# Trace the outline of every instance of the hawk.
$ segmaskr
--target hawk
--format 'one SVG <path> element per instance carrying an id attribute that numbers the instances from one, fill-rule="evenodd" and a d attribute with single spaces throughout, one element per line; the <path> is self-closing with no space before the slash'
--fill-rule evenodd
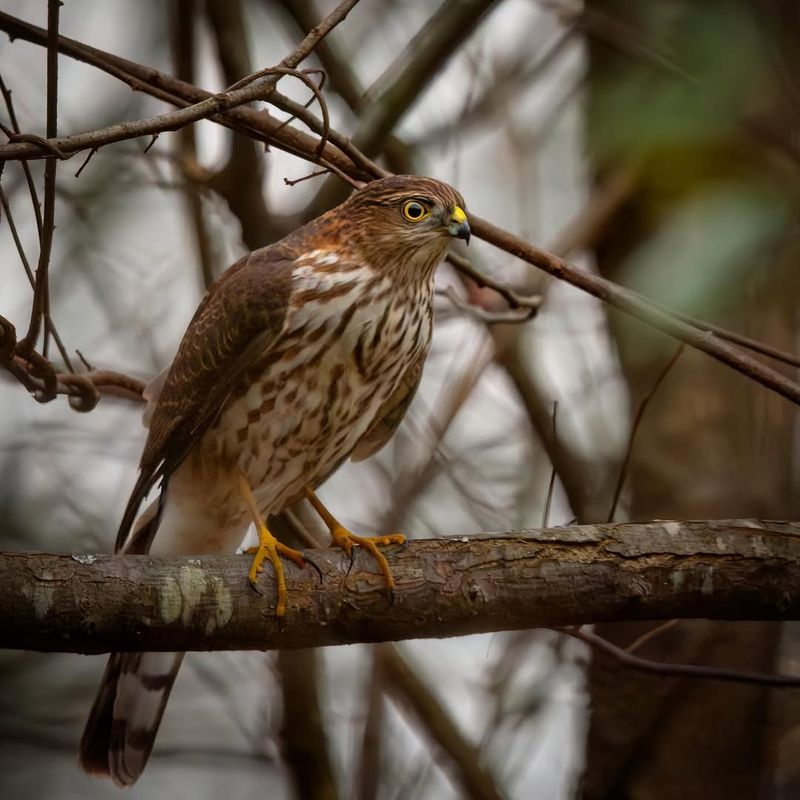
<path id="1" fill-rule="evenodd" d="M 422 176 L 396 176 L 372 182 L 352 194 L 345 202 L 276 243 L 245 256 L 226 271 L 209 290 L 189 324 L 170 369 L 148 387 L 145 423 L 150 426 L 137 480 L 123 516 L 116 544 L 117 553 L 185 554 L 234 553 L 252 522 L 260 538 L 248 577 L 254 585 L 267 558 L 276 574 L 278 617 L 287 611 L 287 589 L 280 555 L 304 565 L 303 554 L 276 541 L 264 520 L 306 496 L 330 529 L 333 542 L 349 551 L 356 544 L 371 551 L 391 588 L 393 581 L 387 560 L 377 546 L 403 542 L 403 536 L 357 537 L 338 523 L 313 492 L 346 458 L 363 459 L 380 449 L 394 433 L 417 388 L 431 339 L 434 272 L 454 237 L 469 240 L 470 230 L 461 196 L 450 185 Z M 80 744 L 80 762 L 87 772 L 108 775 L 119 785 L 132 785 L 145 768 L 170 691 L 182 661 L 183 653 L 112 653 Z M 143 498 L 160 482 L 160 494 L 136 520 Z"/>

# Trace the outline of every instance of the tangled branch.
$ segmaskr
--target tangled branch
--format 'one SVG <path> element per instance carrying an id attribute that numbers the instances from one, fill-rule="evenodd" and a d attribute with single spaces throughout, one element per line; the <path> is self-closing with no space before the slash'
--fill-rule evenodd
<path id="1" fill-rule="evenodd" d="M 748 355 L 740 346 L 729 344 L 721 331 L 668 311 L 632 291 L 590 272 L 581 269 L 546 251 L 540 249 L 485 220 L 470 216 L 474 234 L 509 254 L 577 287 L 649 325 L 711 356 L 751 379 L 795 403 L 800 403 L 800 384 L 780 372 Z M 236 108 L 211 116 L 214 120 L 260 140 L 269 142 L 308 161 L 320 164 L 349 182 L 385 176 L 387 172 L 376 165 L 346 138 L 314 116 L 307 108 L 273 92 L 271 102 L 299 119 L 315 133 L 317 137 L 299 131 L 262 112 L 257 113 L 248 108 Z M 125 81 L 136 88 L 179 106 L 200 102 L 212 97 L 209 93 L 154 70 L 59 36 L 57 40 L 59 51 L 92 64 Z M 10 35 L 43 45 L 48 41 L 47 31 L 0 12 L 0 28 Z M 315 28 L 294 55 L 281 62 L 280 66 L 292 68 L 294 59 L 315 46 Z M 345 13 L 354 3 L 342 3 L 332 14 Z M 40 156 L 42 148 L 34 144 L 7 145 L 7 147 L 33 147 Z"/>

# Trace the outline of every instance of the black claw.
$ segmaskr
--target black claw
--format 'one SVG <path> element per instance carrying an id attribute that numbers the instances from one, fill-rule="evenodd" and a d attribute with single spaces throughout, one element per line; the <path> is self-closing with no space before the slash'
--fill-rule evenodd
<path id="1" fill-rule="evenodd" d="M 310 558 L 308 554 L 304 554 L 305 563 L 310 566 L 315 570 L 317 574 L 319 579 L 320 585 L 324 582 L 324 576 L 322 571 L 318 565 Z"/>
<path id="2" fill-rule="evenodd" d="M 352 547 L 349 554 L 350 559 L 350 563 L 346 573 L 345 580 L 348 578 L 353 568 L 355 563 L 356 553 L 356 547 Z"/>

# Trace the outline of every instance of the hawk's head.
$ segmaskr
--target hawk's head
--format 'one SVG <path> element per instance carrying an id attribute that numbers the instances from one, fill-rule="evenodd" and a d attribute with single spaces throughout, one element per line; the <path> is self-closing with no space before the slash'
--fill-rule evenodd
<path id="1" fill-rule="evenodd" d="M 470 230 L 461 195 L 447 184 L 430 178 L 417 176 L 395 176 L 371 182 L 356 192 L 336 210 L 350 239 L 374 267 L 391 270 L 401 268 L 427 277 L 443 258 L 453 237 L 469 241 Z"/>

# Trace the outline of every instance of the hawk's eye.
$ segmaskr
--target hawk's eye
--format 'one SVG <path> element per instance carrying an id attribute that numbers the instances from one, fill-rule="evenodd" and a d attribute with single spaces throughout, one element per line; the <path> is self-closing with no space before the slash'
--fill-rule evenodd
<path id="1" fill-rule="evenodd" d="M 412 200 L 407 202 L 403 205 L 402 212 L 405 219 L 411 222 L 417 222 L 429 216 L 430 212 L 430 208 L 423 202 L 416 200 Z"/>

